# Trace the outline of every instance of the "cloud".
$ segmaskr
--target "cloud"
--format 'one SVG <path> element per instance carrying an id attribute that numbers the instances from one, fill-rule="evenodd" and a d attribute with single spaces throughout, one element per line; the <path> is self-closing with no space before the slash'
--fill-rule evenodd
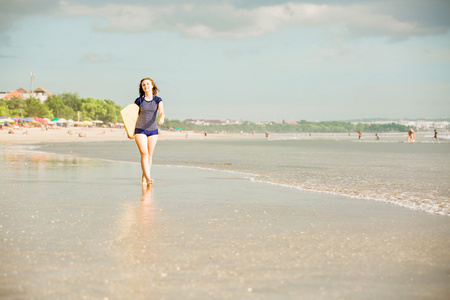
<path id="1" fill-rule="evenodd" d="M 58 4 L 61 0 L 2 0 L 0 3 L 0 9 L 3 14 L 19 14 L 23 15 L 36 14 L 40 14 L 49 12 L 54 10 L 58 8 Z"/>
<path id="2" fill-rule="evenodd" d="M 14 28 L 14 24 L 19 21 L 23 18 L 30 15 L 43 14 L 50 14 L 58 8 L 58 4 L 59 0 L 2 0 L 0 3 L 0 33 Z"/>
<path id="3" fill-rule="evenodd" d="M 429 17 L 426 22 L 420 23 L 419 12 L 408 14 L 403 11 L 414 11 L 411 7 L 405 7 L 402 12 L 397 6 L 389 5 L 381 5 L 376 2 L 361 2 L 364 4 L 335 5 L 325 4 L 312 4 L 291 2 L 261 6 L 252 5 L 248 7 L 236 6 L 231 2 L 224 1 L 219 4 L 215 4 L 192 2 L 174 5 L 174 1 L 169 1 L 167 5 L 119 4 L 106 4 L 102 6 L 92 7 L 85 5 L 77 5 L 67 1 L 61 1 L 59 14 L 68 16 L 85 15 L 98 16 L 104 20 L 103 25 L 95 24 L 94 29 L 99 31 L 136 33 L 160 30 L 176 32 L 184 36 L 205 39 L 242 39 L 266 34 L 290 27 L 320 26 L 324 29 L 337 26 L 345 29 L 338 32 L 342 37 L 357 38 L 371 36 L 385 36 L 394 39 L 404 39 L 412 36 L 442 33 L 448 31 L 448 26 L 442 22 L 435 24 L 431 23 Z M 404 12 L 397 17 L 393 13 Z"/>
<path id="4" fill-rule="evenodd" d="M 352 0 L 330 1 L 316 1 L 312 4 L 294 0 L 289 2 L 270 0 L 226 0 L 215 2 L 203 0 L 183 1 L 179 0 L 153 1 L 132 0 L 125 3 L 116 0 L 102 1 L 93 1 L 53 0 L 40 1 L 34 0 L 3 0 L 0 8 L 5 9 L 0 16 L 0 31 L 10 28 L 14 22 L 12 16 L 22 17 L 33 12 L 43 14 L 47 13 L 60 18 L 87 16 L 99 19 L 93 23 L 93 30 L 107 32 L 134 33 L 161 31 L 175 32 L 183 36 L 202 39 L 244 39 L 250 37 L 260 36 L 292 27 L 314 27 L 331 32 L 340 38 L 387 37 L 393 40 L 407 39 L 412 36 L 446 33 L 450 26 L 450 2 L 441 0 L 420 1 L 416 0 L 402 0 L 394 1 L 372 0 L 360 1 Z M 20 10 L 24 7 L 25 11 Z"/>

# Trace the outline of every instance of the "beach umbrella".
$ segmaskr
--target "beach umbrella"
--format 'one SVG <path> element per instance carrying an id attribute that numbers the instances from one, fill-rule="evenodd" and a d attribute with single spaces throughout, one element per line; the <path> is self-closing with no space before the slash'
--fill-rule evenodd
<path id="1" fill-rule="evenodd" d="M 70 127 L 74 126 L 74 121 L 71 119 L 67 120 L 65 120 L 65 122 L 67 125 L 67 127 Z"/>
<path id="2" fill-rule="evenodd" d="M 103 121 L 99 120 L 95 120 L 91 122 L 96 126 L 100 126 L 99 125 L 103 124 Z"/>
<path id="3" fill-rule="evenodd" d="M 33 118 L 29 117 L 25 119 L 24 122 L 32 122 L 35 120 Z"/>
<path id="4" fill-rule="evenodd" d="M 61 118 L 57 121 L 60 123 L 67 123 L 67 120 L 63 118 Z"/>
<path id="5" fill-rule="evenodd" d="M 54 118 L 50 120 L 53 122 L 59 121 L 59 119 L 58 118 Z"/>

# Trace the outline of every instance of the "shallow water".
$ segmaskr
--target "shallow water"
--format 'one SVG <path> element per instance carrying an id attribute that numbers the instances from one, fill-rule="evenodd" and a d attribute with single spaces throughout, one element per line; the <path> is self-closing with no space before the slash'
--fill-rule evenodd
<path id="1" fill-rule="evenodd" d="M 405 143 L 401 135 L 385 135 L 380 142 L 374 139 L 358 140 L 354 137 L 326 135 L 320 136 L 275 135 L 268 140 L 258 138 L 248 139 L 218 140 L 219 139 L 159 141 L 154 156 L 154 164 L 159 165 L 192 166 L 210 169 L 232 171 L 246 173 L 250 179 L 309 191 L 329 193 L 357 198 L 387 202 L 410 208 L 450 216 L 450 142 L 434 142 L 428 137 L 421 137 L 421 141 L 414 143 Z M 63 144 L 42 145 L 35 150 L 63 153 L 83 157 L 94 157 L 108 160 L 138 162 L 139 158 L 135 143 L 126 142 Z"/>
<path id="2" fill-rule="evenodd" d="M 67 144 L 58 146 L 78 155 L 89 152 L 107 159 L 91 159 L 68 155 L 54 155 L 43 152 L 22 151 L 16 147 L 2 147 L 0 153 L 0 167 L 8 173 L 0 183 L 0 298 L 5 299 L 212 299 L 447 299 L 449 294 L 449 217 L 429 214 L 383 203 L 297 190 L 259 182 L 250 182 L 245 174 L 156 165 L 153 169 L 156 182 L 153 190 L 142 192 L 140 184 L 140 167 L 132 153 L 123 163 L 116 160 L 128 151 L 136 152 L 133 143 L 122 143 L 123 154 L 111 150 L 120 147 L 114 144 Z M 209 163 L 214 166 L 228 166 L 224 160 Z"/>

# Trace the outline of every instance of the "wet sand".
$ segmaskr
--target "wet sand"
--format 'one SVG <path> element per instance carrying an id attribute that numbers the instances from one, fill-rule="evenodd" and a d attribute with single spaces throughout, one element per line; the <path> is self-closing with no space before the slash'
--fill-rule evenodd
<path id="1" fill-rule="evenodd" d="M 144 192 L 139 184 L 140 168 L 138 163 L 120 163 L 58 155 L 21 152 L 19 145 L 1 144 L 0 167 L 6 173 L 1 182 L 0 227 L 0 298 L 5 299 L 215 299 L 448 299 L 450 295 L 450 223 L 448 217 L 418 212 L 388 204 L 306 192 L 249 181 L 241 174 L 177 167 L 154 166 L 153 171 L 157 176 L 153 189 Z"/>

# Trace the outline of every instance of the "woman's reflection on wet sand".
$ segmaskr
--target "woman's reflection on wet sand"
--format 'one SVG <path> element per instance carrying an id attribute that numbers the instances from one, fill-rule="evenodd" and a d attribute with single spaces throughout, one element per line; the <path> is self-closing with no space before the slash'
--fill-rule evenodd
<path id="1" fill-rule="evenodd" d="M 133 201 L 125 204 L 123 208 L 123 214 L 118 223 L 118 235 L 112 249 L 116 262 L 115 270 L 121 281 L 129 281 L 128 284 L 121 284 L 113 288 L 113 293 L 126 294 L 143 294 L 148 295 L 154 289 L 155 279 L 160 277 L 160 272 L 157 272 L 154 267 L 161 253 L 158 253 L 157 238 L 158 234 L 154 218 L 154 189 L 143 186 L 142 191 L 141 201 Z M 120 286 L 121 291 L 115 290 Z"/>
<path id="2" fill-rule="evenodd" d="M 153 206 L 153 188 L 144 186 L 142 186 L 142 192 L 141 203 L 140 208 L 138 214 L 138 220 L 139 220 L 141 224 L 148 225 L 151 223 L 152 214 Z"/>

